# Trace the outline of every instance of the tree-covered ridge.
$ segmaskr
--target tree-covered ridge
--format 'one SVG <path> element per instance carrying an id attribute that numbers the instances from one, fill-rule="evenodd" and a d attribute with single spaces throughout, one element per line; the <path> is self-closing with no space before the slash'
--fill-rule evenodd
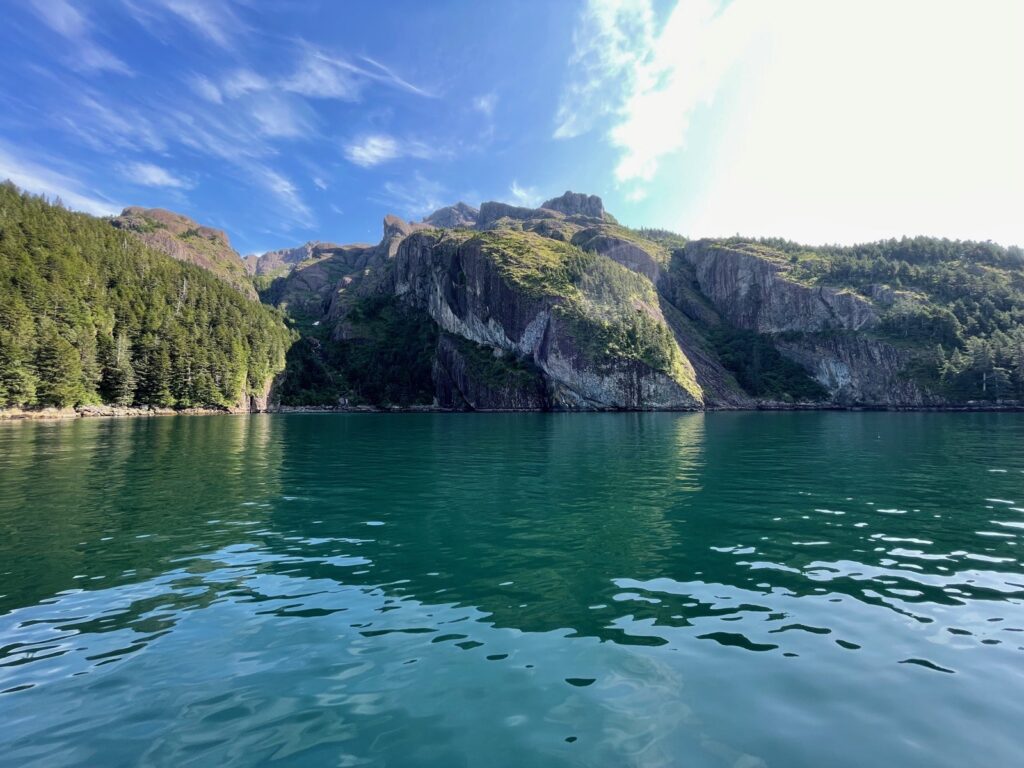
<path id="1" fill-rule="evenodd" d="M 262 391 L 273 375 L 282 369 L 290 335 L 277 312 L 248 299 L 205 270 L 158 253 L 106 221 L 66 210 L 7 184 L 0 185 L 0 407 L 68 406 L 92 403 L 181 407 L 225 407 L 235 405 L 247 391 Z"/>

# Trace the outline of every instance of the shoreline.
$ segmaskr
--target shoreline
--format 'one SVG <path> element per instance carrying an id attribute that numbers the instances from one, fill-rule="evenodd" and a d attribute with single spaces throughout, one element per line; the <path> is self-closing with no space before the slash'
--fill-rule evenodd
<path id="1" fill-rule="evenodd" d="M 381 407 L 371 406 L 281 406 L 255 411 L 243 409 L 197 408 L 182 409 L 141 407 L 81 406 L 76 408 L 0 409 L 0 422 L 76 421 L 82 419 L 106 419 L 149 418 L 165 416 L 197 416 L 277 414 L 398 414 L 421 413 L 470 414 L 505 413 L 575 413 L 579 414 L 626 413 L 790 412 L 832 411 L 837 412 L 868 412 L 1003 413 L 1024 412 L 1024 402 L 1003 403 L 932 405 L 927 406 L 866 404 L 852 405 L 801 403 L 788 404 L 765 402 L 749 407 L 728 406 L 681 410 L 659 409 L 557 410 L 523 409 L 494 409 L 462 410 L 448 409 L 432 406 Z"/>

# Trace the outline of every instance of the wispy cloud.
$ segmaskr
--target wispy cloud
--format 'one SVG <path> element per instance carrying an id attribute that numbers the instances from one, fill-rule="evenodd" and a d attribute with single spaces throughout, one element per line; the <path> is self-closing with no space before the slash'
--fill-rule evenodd
<path id="1" fill-rule="evenodd" d="M 425 143 L 415 140 L 401 140 L 386 134 L 372 134 L 358 137 L 347 144 L 343 149 L 345 157 L 351 162 L 362 167 L 372 167 L 396 159 L 406 157 L 425 159 L 437 156 L 439 152 Z"/>
<path id="2" fill-rule="evenodd" d="M 316 176 L 312 179 L 314 186 L 323 191 L 328 189 L 328 182 L 321 177 Z"/>
<path id="3" fill-rule="evenodd" d="M 136 108 L 114 103 L 105 103 L 99 93 L 90 90 L 78 96 L 77 105 L 72 99 L 59 118 L 67 130 L 95 150 L 108 153 L 118 150 L 141 150 L 162 151 L 166 149 L 167 144 L 157 127 Z"/>
<path id="4" fill-rule="evenodd" d="M 121 173 L 126 179 L 140 185 L 152 187 L 176 189 L 191 189 L 195 186 L 193 182 L 175 175 L 164 168 L 153 163 L 141 162 L 134 162 L 121 165 Z"/>
<path id="5" fill-rule="evenodd" d="M 109 71 L 125 75 L 133 75 L 132 70 L 119 58 L 93 40 L 91 24 L 84 14 L 65 0 L 34 0 L 32 6 L 39 18 L 52 30 L 66 39 L 74 46 L 74 50 L 66 60 L 73 69 L 96 72 Z"/>
<path id="6" fill-rule="evenodd" d="M 323 99 L 336 99 L 346 101 L 356 101 L 359 97 L 362 84 L 358 71 L 331 58 L 312 48 L 307 47 L 298 68 L 291 74 L 283 78 L 280 84 L 284 90 L 312 98 Z"/>
<path id="7" fill-rule="evenodd" d="M 190 86 L 195 93 L 207 101 L 216 104 L 221 104 L 223 101 L 223 96 L 219 87 L 207 77 L 200 75 L 195 75 L 189 82 Z"/>
<path id="8" fill-rule="evenodd" d="M 232 35 L 242 30 L 244 26 L 229 4 L 223 0 L 159 0 L 160 5 L 199 34 L 223 48 L 232 48 Z"/>
<path id="9" fill-rule="evenodd" d="M 64 203 L 72 208 L 96 215 L 104 216 L 117 214 L 122 207 L 88 190 L 82 182 L 69 176 L 23 158 L 23 152 L 17 152 L 17 156 L 7 148 L 0 144 L 0 179 L 9 179 L 21 188 L 31 192 L 60 198 Z"/>
<path id="10" fill-rule="evenodd" d="M 250 69 L 242 68 L 234 71 L 224 78 L 221 85 L 221 89 L 224 94 L 232 98 L 237 98 L 253 92 L 266 90 L 271 87 L 270 81 L 258 73 Z"/>
<path id="11" fill-rule="evenodd" d="M 517 205 L 527 207 L 534 207 L 542 201 L 542 197 L 539 193 L 536 187 L 521 186 L 515 179 L 510 186 L 509 193 L 513 202 Z"/>
<path id="12" fill-rule="evenodd" d="M 311 120 L 303 104 L 293 102 L 291 99 L 275 93 L 265 93 L 251 98 L 247 108 L 262 135 L 273 138 L 295 138 L 310 135 L 313 130 Z"/>
<path id="13" fill-rule="evenodd" d="M 431 213 L 444 205 L 446 190 L 441 184 L 416 173 L 409 181 L 389 181 L 384 184 L 383 193 L 376 201 L 391 208 L 398 214 L 411 220 L 421 218 Z"/>
<path id="14" fill-rule="evenodd" d="M 289 212 L 300 226 L 307 227 L 313 226 L 315 220 L 312 212 L 303 201 L 295 184 L 282 174 L 266 165 L 252 164 L 249 168 L 250 175 L 259 185 L 274 196 Z"/>
<path id="15" fill-rule="evenodd" d="M 278 80 L 278 84 L 282 89 L 312 98 L 351 101 L 358 100 L 364 87 L 369 83 L 377 83 L 423 97 L 433 97 L 431 92 L 404 79 L 391 69 L 383 64 L 365 56 L 350 60 L 330 53 L 322 49 L 300 40 L 303 51 L 300 63 L 292 73 Z"/>

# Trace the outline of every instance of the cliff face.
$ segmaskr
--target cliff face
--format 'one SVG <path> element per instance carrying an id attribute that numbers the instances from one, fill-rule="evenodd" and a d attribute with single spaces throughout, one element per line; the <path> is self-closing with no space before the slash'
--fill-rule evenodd
<path id="1" fill-rule="evenodd" d="M 852 293 L 828 287 L 803 285 L 785 277 L 782 266 L 753 250 L 747 251 L 698 240 L 684 248 L 684 258 L 692 266 L 699 289 L 726 318 L 739 327 L 763 333 L 810 332 L 839 329 L 852 330 L 867 330 L 878 324 L 878 315 L 868 301 Z"/>
<path id="2" fill-rule="evenodd" d="M 690 268 L 700 291 L 721 315 L 740 328 L 766 334 L 782 334 L 773 341 L 779 351 L 806 369 L 828 392 L 831 401 L 840 405 L 921 406 L 942 404 L 942 399 L 928 392 L 906 373 L 914 355 L 870 333 L 879 325 L 880 317 L 872 302 L 851 292 L 823 286 L 807 286 L 787 277 L 784 265 L 758 253 L 706 242 L 693 242 L 681 254 Z"/>
<path id="3" fill-rule="evenodd" d="M 548 410 L 551 406 L 551 399 L 545 381 L 538 370 L 509 359 L 512 355 L 502 350 L 478 345 L 463 338 L 446 334 L 440 334 L 432 372 L 438 405 L 443 408 L 457 410 Z"/>
<path id="4" fill-rule="evenodd" d="M 657 408 L 664 409 L 691 409 L 702 407 L 700 388 L 667 364 L 661 371 L 646 361 L 596 353 L 590 335 L 598 332 L 599 319 L 577 314 L 564 297 L 540 288 L 532 292 L 508 277 L 516 264 L 502 266 L 494 249 L 537 246 L 524 235 L 512 243 L 493 244 L 480 237 L 466 238 L 420 233 L 403 241 L 394 261 L 392 291 L 408 305 L 425 311 L 444 332 L 529 361 L 540 370 L 549 388 L 551 407 L 571 409 Z M 674 343 L 668 361 L 692 374 L 689 364 Z M 670 334 L 656 305 L 649 308 L 652 326 Z"/>
<path id="5" fill-rule="evenodd" d="M 231 285 L 250 299 L 257 300 L 256 292 L 248 277 L 248 270 L 240 255 L 233 249 L 227 236 L 223 231 L 201 225 L 186 216 L 162 209 L 146 209 L 138 207 L 128 207 L 110 222 L 116 227 L 129 232 L 147 245 L 177 260 L 194 264 L 207 270 Z"/>
<path id="6" fill-rule="evenodd" d="M 829 335 L 813 334 L 778 340 L 775 344 L 783 354 L 802 365 L 830 394 L 831 401 L 839 405 L 870 405 L 915 407 L 942 405 L 946 401 L 919 386 L 906 371 L 913 358 L 911 354 L 881 340 L 868 336 L 845 333 Z"/>

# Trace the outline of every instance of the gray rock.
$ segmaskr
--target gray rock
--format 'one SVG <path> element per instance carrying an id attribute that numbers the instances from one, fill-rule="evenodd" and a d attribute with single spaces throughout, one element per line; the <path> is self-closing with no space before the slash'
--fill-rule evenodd
<path id="1" fill-rule="evenodd" d="M 479 210 L 460 201 L 454 205 L 441 208 L 423 219 L 424 223 L 440 228 L 470 228 L 475 226 L 480 212 Z"/>
<path id="2" fill-rule="evenodd" d="M 567 191 L 562 196 L 550 199 L 543 204 L 541 208 L 557 211 L 568 216 L 581 216 L 598 219 L 604 219 L 605 212 L 601 198 L 595 195 L 589 195 Z"/>

